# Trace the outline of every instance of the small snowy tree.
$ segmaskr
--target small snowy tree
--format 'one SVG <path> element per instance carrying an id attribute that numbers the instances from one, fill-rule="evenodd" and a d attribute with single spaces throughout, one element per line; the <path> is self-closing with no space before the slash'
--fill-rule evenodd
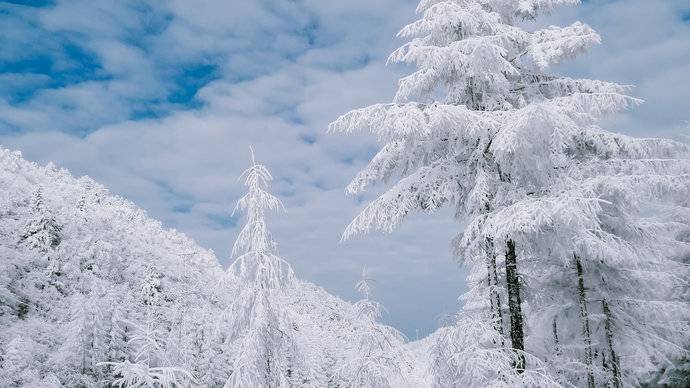
<path id="1" fill-rule="evenodd" d="M 102 361 L 98 365 L 111 373 L 111 384 L 120 387 L 136 387 L 169 388 L 186 386 L 195 381 L 190 372 L 174 364 L 182 360 L 168 358 L 169 351 L 166 337 L 170 335 L 170 330 L 162 316 L 171 314 L 169 307 L 164 305 L 163 290 L 161 282 L 162 275 L 158 272 L 154 264 L 148 263 L 143 268 L 143 277 L 139 286 L 138 295 L 133 295 L 137 308 L 132 317 L 138 321 L 122 319 L 112 333 L 117 336 L 121 335 L 120 331 L 124 328 L 131 332 L 127 343 L 128 357 L 120 361 Z M 111 358 L 106 353 L 103 357 Z"/>
<path id="2" fill-rule="evenodd" d="M 294 274 L 289 264 L 276 253 L 276 246 L 267 227 L 265 218 L 266 212 L 283 209 L 281 201 L 266 191 L 272 177 L 266 167 L 255 162 L 252 149 L 252 165 L 241 174 L 249 191 L 237 203 L 235 210 L 244 211 L 247 222 L 240 232 L 233 248 L 234 261 L 229 268 L 229 276 L 236 280 L 236 294 L 225 314 L 224 328 L 227 332 L 232 358 L 232 373 L 224 386 L 229 387 L 264 386 L 282 387 L 290 385 L 292 379 L 301 374 L 303 367 L 293 336 L 294 327 L 286 312 L 282 310 L 280 301 L 284 297 L 286 288 L 294 286 Z"/>
<path id="3" fill-rule="evenodd" d="M 273 178 L 266 167 L 255 162 L 252 149 L 252 166 L 243 172 L 240 178 L 244 178 L 248 191 L 245 195 L 238 200 L 234 212 L 241 211 L 246 214 L 246 222 L 233 246 L 233 254 L 235 260 L 230 267 L 230 271 L 244 284 L 254 285 L 262 289 L 280 289 L 291 284 L 294 280 L 294 274 L 289 264 L 276 254 L 276 244 L 267 227 L 265 217 L 267 211 L 274 211 L 285 210 L 280 200 L 267 191 L 268 186 Z"/>
<path id="4" fill-rule="evenodd" d="M 111 382 L 114 386 L 123 387 L 177 388 L 187 386 L 194 381 L 192 374 L 181 368 L 168 366 L 154 366 L 163 362 L 156 357 L 162 352 L 165 344 L 161 330 L 153 329 L 152 322 L 147 322 L 144 326 L 128 323 L 135 328 L 136 333 L 129 342 L 135 352 L 133 360 L 126 360 L 122 362 L 103 362 L 98 364 L 102 366 L 108 366 L 112 367 L 113 378 Z"/>
<path id="5" fill-rule="evenodd" d="M 402 334 L 390 327 L 378 323 L 383 308 L 379 303 L 371 299 L 373 279 L 368 277 L 366 268 L 362 268 L 362 279 L 356 284 L 356 289 L 363 298 L 353 305 L 353 309 L 360 326 L 354 335 L 357 346 L 356 358 L 345 366 L 341 372 L 345 380 L 350 382 L 348 386 L 365 388 L 376 387 L 388 387 L 395 386 L 394 382 L 401 378 L 406 369 L 410 368 L 410 360 L 407 360 L 401 347 L 405 340 Z"/>
<path id="6" fill-rule="evenodd" d="M 42 361 L 47 347 L 21 335 L 18 335 L 5 345 L 0 363 L 0 369 L 4 372 L 0 374 L 0 385 L 8 387 L 18 387 L 39 386 L 41 377 L 39 370 L 33 367 L 38 358 Z"/>
<path id="7" fill-rule="evenodd" d="M 144 323 L 137 323 L 129 321 L 121 322 L 133 330 L 133 334 L 127 343 L 129 349 L 133 351 L 132 357 L 123 361 L 111 362 L 113 361 L 99 362 L 99 366 L 110 369 L 112 376 L 111 384 L 120 387 L 176 388 L 186 386 L 195 381 L 192 375 L 184 369 L 176 366 L 172 366 L 165 356 L 167 343 L 165 337 L 167 333 L 159 327 L 161 323 L 154 312 L 155 305 L 158 301 L 156 286 L 157 282 L 155 270 L 151 269 L 147 273 L 146 281 L 141 289 L 141 304 L 144 311 Z"/>
<path id="8" fill-rule="evenodd" d="M 61 240 L 60 233 L 60 227 L 46 203 L 43 197 L 43 189 L 40 187 L 34 191 L 31 199 L 30 208 L 32 216 L 21 239 L 28 244 L 28 245 L 44 253 L 58 246 Z"/>

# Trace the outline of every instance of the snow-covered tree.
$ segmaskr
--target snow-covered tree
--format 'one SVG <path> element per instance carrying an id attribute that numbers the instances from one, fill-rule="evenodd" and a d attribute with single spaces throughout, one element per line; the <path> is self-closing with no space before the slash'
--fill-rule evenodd
<path id="1" fill-rule="evenodd" d="M 390 62 L 415 63 L 417 71 L 401 79 L 393 104 L 379 104 L 347 113 L 331 124 L 330 132 L 373 131 L 382 143 L 381 149 L 346 189 L 353 195 L 376 183 L 400 177 L 390 189 L 373 201 L 347 227 L 344 237 L 373 230 L 391 231 L 412 211 L 432 212 L 447 204 L 455 207 L 457 217 L 469 225 L 454 242 L 460 262 L 470 267 L 470 290 L 465 296 L 465 313 L 491 321 L 488 326 L 500 334 L 492 348 L 505 340 L 517 358 L 511 366 L 518 372 L 536 372 L 526 358 L 538 350 L 526 325 L 536 316 L 531 308 L 551 290 L 524 285 L 526 270 L 533 270 L 534 245 L 547 250 L 553 242 L 543 235 L 526 237 L 536 216 L 551 217 L 555 214 L 537 214 L 550 200 L 555 212 L 566 224 L 583 220 L 583 227 L 561 233 L 558 247 L 549 254 L 567 264 L 571 272 L 563 272 L 564 265 L 547 268 L 554 273 L 569 274 L 568 279 L 561 279 L 561 291 L 583 296 L 574 305 L 581 306 L 577 315 L 568 314 L 569 324 L 581 326 L 582 355 L 578 355 L 577 379 L 583 377 L 586 385 L 594 384 L 594 357 L 606 348 L 608 369 L 614 369 L 613 347 L 593 342 L 592 331 L 612 332 L 616 326 L 612 318 L 621 314 L 605 291 L 613 288 L 602 285 L 596 313 L 585 291 L 595 279 L 608 276 L 595 264 L 603 259 L 612 271 L 623 254 L 638 254 L 635 250 L 621 251 L 604 259 L 605 254 L 616 249 L 624 231 L 609 231 L 597 208 L 606 205 L 599 197 L 609 195 L 616 209 L 625 210 L 634 200 L 642 201 L 668 193 L 670 197 L 678 197 L 688 185 L 684 144 L 658 139 L 639 139 L 607 132 L 595 126 L 602 117 L 641 102 L 626 95 L 628 87 L 606 82 L 558 76 L 548 73 L 548 66 L 579 54 L 601 39 L 589 26 L 578 22 L 566 27 L 551 27 L 530 31 L 520 21 L 531 20 L 559 5 L 576 4 L 577 0 L 422 0 L 417 8 L 422 17 L 402 29 L 399 36 L 411 39 L 388 58 Z M 437 373 L 453 376 L 452 381 L 470 381 L 456 375 L 460 360 Z M 474 357 L 465 351 L 444 356 L 452 358 Z M 563 228 L 558 222 L 550 222 L 552 229 Z M 643 265 L 631 258 L 630 268 Z M 643 263 L 652 257 L 646 254 L 639 257 Z M 615 369 L 608 381 L 617 382 Z M 598 324 L 587 322 L 604 315 Z M 496 384 L 507 381 L 499 375 Z M 566 283 L 575 286 L 567 292 Z M 600 230 L 607 232 L 590 238 Z M 557 333 L 559 317 L 553 327 Z M 478 345 L 475 354 L 484 350 Z M 493 376 L 494 370 L 482 375 Z"/>
<path id="2" fill-rule="evenodd" d="M 438 335 L 430 350 L 431 361 L 430 365 L 433 387 L 507 387 L 526 386 L 535 387 L 556 387 L 561 385 L 550 376 L 549 366 L 533 355 L 522 351 L 516 352 L 507 344 L 503 335 L 495 329 L 494 323 L 487 311 L 472 311 L 459 314 L 453 325 L 439 329 Z M 515 368 L 518 363 L 528 364 L 530 368 L 521 371 Z"/>
<path id="3" fill-rule="evenodd" d="M 410 368 L 411 360 L 407 359 L 401 348 L 405 340 L 402 334 L 390 327 L 382 325 L 376 321 L 381 317 L 383 307 L 377 302 L 371 298 L 373 280 L 369 277 L 365 268 L 363 268 L 361 280 L 355 285 L 362 298 L 352 306 L 361 326 L 354 334 L 357 346 L 356 357 L 351 362 L 344 366 L 341 372 L 345 381 L 349 381 L 348 386 L 368 388 L 373 387 L 388 387 L 395 386 L 395 382 L 402 377 L 406 369 Z"/>
<path id="4" fill-rule="evenodd" d="M 61 240 L 60 235 L 60 227 L 57 223 L 49 207 L 47 206 L 43 197 L 43 190 L 40 186 L 33 194 L 31 200 L 30 209 L 32 216 L 22 237 L 23 240 L 32 247 L 44 253 L 58 246 Z"/>
<path id="5" fill-rule="evenodd" d="M 163 327 L 163 323 L 159 317 L 161 306 L 159 275 L 153 266 L 149 265 L 146 269 L 145 278 L 140 290 L 140 301 L 143 311 L 143 322 L 126 321 L 122 323 L 131 328 L 133 334 L 127 343 L 129 348 L 133 351 L 130 359 L 115 362 L 109 361 L 101 362 L 97 365 L 111 370 L 111 384 L 120 387 L 176 388 L 190 385 L 195 379 L 187 370 L 175 365 L 166 356 L 168 344 L 166 338 L 169 333 Z"/>
<path id="6" fill-rule="evenodd" d="M 680 207 L 689 194 L 685 176 L 673 174 L 663 175 L 658 170 L 654 176 L 638 175 L 597 177 L 598 185 L 590 188 L 585 180 L 537 198 L 528 198 L 489 214 L 479 222 L 470 223 L 459 246 L 464 255 L 482 257 L 487 254 L 482 241 L 495 236 L 511 235 L 522 248 L 523 288 L 528 302 L 527 323 L 531 328 L 528 340 L 530 351 L 549 361 L 563 382 L 585 381 L 587 385 L 640 385 L 656 370 L 665 368 L 684 353 L 683 348 L 688 342 L 688 322 L 690 311 L 680 290 L 690 277 L 687 267 L 679 259 L 688 255 L 689 245 L 679 237 L 688 231 L 687 209 Z M 675 198 L 672 214 L 664 210 Z M 475 284 L 474 290 L 482 290 L 481 285 Z M 637 185 L 630 184 L 635 180 L 643 182 Z"/>
<path id="7" fill-rule="evenodd" d="M 246 215 L 246 222 L 233 246 L 233 255 L 235 259 L 229 270 L 243 283 L 267 290 L 280 289 L 291 284 L 294 280 L 294 274 L 289 264 L 277 254 L 276 244 L 268 230 L 265 217 L 267 211 L 276 211 L 285 210 L 279 199 L 268 192 L 267 188 L 273 178 L 266 167 L 255 162 L 252 149 L 252 166 L 243 172 L 240 178 L 244 178 L 248 190 L 246 194 L 238 200 L 234 211 L 243 211 Z"/>
<path id="8" fill-rule="evenodd" d="M 165 360 L 159 359 L 165 345 L 164 333 L 158 329 L 154 328 L 155 324 L 150 319 L 141 326 L 131 323 L 127 323 L 135 328 L 135 333 L 129 342 L 134 350 L 134 359 L 120 362 L 103 362 L 98 364 L 103 367 L 110 366 L 112 370 L 111 384 L 118 387 L 174 388 L 188 386 L 194 381 L 193 376 L 187 371 L 181 368 L 172 366 L 165 366 Z"/>
<path id="9" fill-rule="evenodd" d="M 276 245 L 266 225 L 266 211 L 275 211 L 283 209 L 281 201 L 266 190 L 273 177 L 266 167 L 255 162 L 252 149 L 252 165 L 241 175 L 248 190 L 238 201 L 235 209 L 246 213 L 246 223 L 240 232 L 233 248 L 234 261 L 227 272 L 237 281 L 236 294 L 225 314 L 225 323 L 232 354 L 232 372 L 225 387 L 265 386 L 282 387 L 291 385 L 293 379 L 302 372 L 301 357 L 294 340 L 294 326 L 279 302 L 285 296 L 285 289 L 294 286 L 294 274 L 289 264 L 277 254 Z"/>
<path id="10" fill-rule="evenodd" d="M 19 334 L 4 346 L 2 360 L 1 368 L 3 372 L 0 377 L 1 386 L 14 387 L 35 386 L 39 384 L 41 379 L 40 372 L 31 366 L 37 359 L 36 354 L 41 351 L 45 351 L 45 347 L 31 339 Z"/>

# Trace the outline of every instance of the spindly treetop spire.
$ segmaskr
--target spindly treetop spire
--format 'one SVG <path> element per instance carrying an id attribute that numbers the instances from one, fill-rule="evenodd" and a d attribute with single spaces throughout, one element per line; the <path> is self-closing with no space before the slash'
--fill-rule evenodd
<path id="1" fill-rule="evenodd" d="M 256 162 L 253 149 L 250 147 L 252 165 L 239 176 L 243 178 L 248 189 L 247 193 L 238 200 L 233 213 L 239 210 L 246 214 L 246 223 L 234 244 L 232 254 L 235 260 L 229 269 L 243 280 L 260 284 L 262 287 L 275 288 L 292 278 L 292 271 L 288 263 L 281 258 L 277 256 L 276 245 L 267 227 L 265 219 L 266 211 L 275 211 L 284 210 L 283 205 L 279 199 L 267 191 L 273 178 L 266 166 Z"/>

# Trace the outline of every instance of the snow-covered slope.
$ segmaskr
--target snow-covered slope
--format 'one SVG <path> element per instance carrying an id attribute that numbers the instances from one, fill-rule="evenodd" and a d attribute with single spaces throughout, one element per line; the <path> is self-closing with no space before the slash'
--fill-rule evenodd
<path id="1" fill-rule="evenodd" d="M 135 371 L 157 378 L 154 369 L 164 371 L 187 386 L 222 386 L 232 373 L 235 361 L 222 329 L 222 317 L 238 291 L 236 279 L 221 268 L 212 252 L 202 248 L 181 233 L 165 229 L 130 202 L 108 193 L 106 189 L 89 178 L 74 178 L 66 171 L 50 165 L 43 167 L 22 159 L 21 154 L 0 148 L 0 387 L 106 386 L 125 368 L 134 371 L 133 365 L 146 365 L 152 368 Z M 293 323 L 291 336 L 302 351 L 308 373 L 302 380 L 292 379 L 290 385 L 335 386 L 353 386 L 369 359 L 362 357 L 358 341 L 370 330 L 375 337 L 393 329 L 362 319 L 350 303 L 337 299 L 318 286 L 297 280 L 277 302 Z M 410 378 L 415 369 L 414 357 L 400 343 L 391 344 L 394 359 L 403 363 L 377 365 L 381 373 L 402 384 Z"/>
<path id="2" fill-rule="evenodd" d="M 213 288 L 223 273 L 212 253 L 200 247 L 180 233 L 165 229 L 128 201 L 109 194 L 105 188 L 88 178 L 75 179 L 66 171 L 51 166 L 43 167 L 23 160 L 19 153 L 0 148 L 0 349 L 2 356 L 0 387 L 56 385 L 58 381 L 67 386 L 93 385 L 107 378 L 107 368 L 96 367 L 96 363 L 127 357 L 130 326 L 127 322 L 140 322 L 143 318 L 142 306 L 147 288 L 158 294 L 171 313 L 166 318 L 170 326 L 181 327 L 186 313 L 201 306 L 213 306 Z"/>

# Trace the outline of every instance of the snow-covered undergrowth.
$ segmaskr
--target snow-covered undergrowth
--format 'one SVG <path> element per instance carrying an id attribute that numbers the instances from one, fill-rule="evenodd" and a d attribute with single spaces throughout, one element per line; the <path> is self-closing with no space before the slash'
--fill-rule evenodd
<path id="1" fill-rule="evenodd" d="M 223 271 L 213 254 L 178 232 L 164 228 L 131 203 L 112 194 L 89 178 L 74 178 L 67 172 L 51 165 L 43 167 L 22 159 L 19 153 L 0 148 L 0 387 L 98 387 L 116 383 L 125 386 L 246 386 L 250 385 L 299 386 L 366 386 L 374 379 L 383 385 L 410 386 L 416 363 L 397 332 L 376 322 L 374 316 L 294 276 L 280 288 L 261 294 L 254 283 L 242 280 L 236 271 Z"/>

